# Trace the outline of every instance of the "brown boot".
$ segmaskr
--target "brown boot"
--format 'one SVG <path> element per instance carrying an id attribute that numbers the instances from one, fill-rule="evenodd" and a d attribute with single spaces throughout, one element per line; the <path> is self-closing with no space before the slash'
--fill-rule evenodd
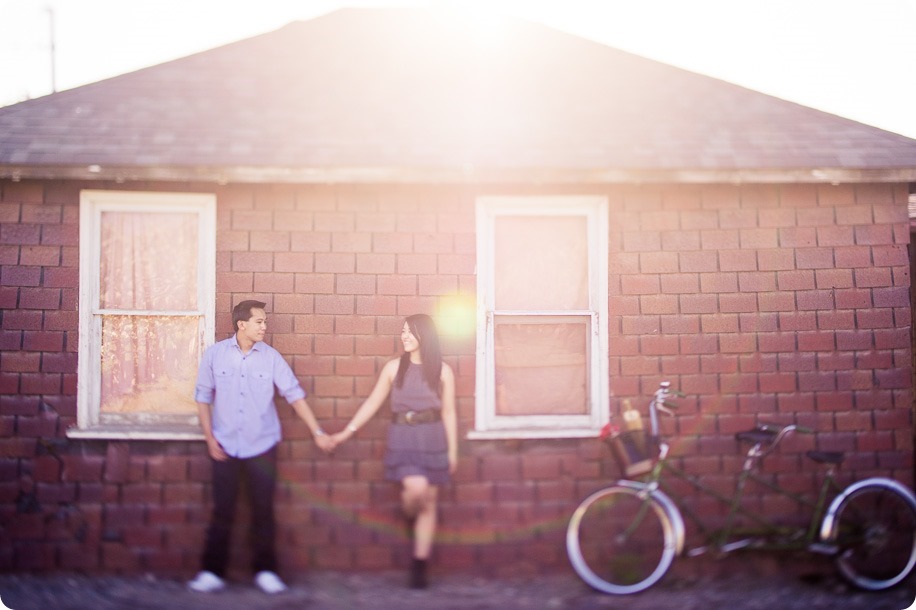
<path id="1" fill-rule="evenodd" d="M 426 560 L 414 558 L 412 561 L 409 583 L 410 588 L 415 589 L 424 589 L 428 587 L 427 572 L 427 562 Z"/>

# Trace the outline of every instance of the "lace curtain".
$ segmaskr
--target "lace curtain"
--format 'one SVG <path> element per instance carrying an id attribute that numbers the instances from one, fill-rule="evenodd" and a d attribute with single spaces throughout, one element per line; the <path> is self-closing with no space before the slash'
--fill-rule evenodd
<path id="1" fill-rule="evenodd" d="M 200 356 L 198 298 L 198 215 L 194 213 L 170 212 L 109 212 L 102 212 L 100 228 L 101 253 L 99 303 L 102 317 L 101 346 L 101 412 L 122 414 L 151 413 L 195 413 L 193 385 Z"/>
<path id="2" fill-rule="evenodd" d="M 494 338 L 496 377 L 496 414 L 501 415 L 588 414 L 588 362 L 590 317 L 586 315 L 562 315 L 562 312 L 584 311 L 589 308 L 587 219 L 581 216 L 506 216 L 495 219 L 495 310 L 508 313 L 495 316 Z M 524 312 L 538 315 L 513 315 L 513 312 Z"/>

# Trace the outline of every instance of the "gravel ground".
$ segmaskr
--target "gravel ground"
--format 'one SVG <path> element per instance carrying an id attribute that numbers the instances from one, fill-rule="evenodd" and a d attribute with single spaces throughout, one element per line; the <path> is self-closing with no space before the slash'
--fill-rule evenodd
<path id="1" fill-rule="evenodd" d="M 563 609 L 624 608 L 638 610 L 706 610 L 722 608 L 779 610 L 804 609 L 901 610 L 914 607 L 916 581 L 912 577 L 900 587 L 879 594 L 851 589 L 830 572 L 814 572 L 801 577 L 796 569 L 750 571 L 732 574 L 669 574 L 660 584 L 640 594 L 620 597 L 596 593 L 570 573 L 531 577 L 497 578 L 433 573 L 431 587 L 423 591 L 407 590 L 403 572 L 362 573 L 314 572 L 300 578 L 287 578 L 290 590 L 277 596 L 266 596 L 246 581 L 232 581 L 226 590 L 211 595 L 188 591 L 183 580 L 159 578 L 151 575 L 133 577 L 89 576 L 70 574 L 35 575 L 19 574 L 0 574 L 0 600 L 11 610 L 158 609 L 282 609 L 335 610 L 369 608 L 405 610 L 424 609 Z"/>

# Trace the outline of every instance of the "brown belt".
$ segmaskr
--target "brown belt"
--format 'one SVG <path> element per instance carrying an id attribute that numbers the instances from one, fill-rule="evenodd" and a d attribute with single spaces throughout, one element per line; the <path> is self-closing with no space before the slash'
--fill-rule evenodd
<path id="1" fill-rule="evenodd" d="M 427 409 L 429 410 L 418 411 L 396 412 L 392 414 L 392 422 L 396 424 L 406 424 L 411 425 L 436 422 L 441 420 L 441 413 L 439 409 Z"/>

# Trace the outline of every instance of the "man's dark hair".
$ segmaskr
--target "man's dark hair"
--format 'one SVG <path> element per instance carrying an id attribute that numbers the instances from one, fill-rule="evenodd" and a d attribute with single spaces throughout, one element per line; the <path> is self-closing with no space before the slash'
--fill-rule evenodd
<path id="1" fill-rule="evenodd" d="M 232 311 L 233 332 L 237 332 L 239 330 L 238 323 L 241 321 L 248 321 L 251 317 L 251 310 L 255 308 L 261 309 L 265 309 L 266 303 L 254 300 L 246 300 L 236 304 Z"/>

